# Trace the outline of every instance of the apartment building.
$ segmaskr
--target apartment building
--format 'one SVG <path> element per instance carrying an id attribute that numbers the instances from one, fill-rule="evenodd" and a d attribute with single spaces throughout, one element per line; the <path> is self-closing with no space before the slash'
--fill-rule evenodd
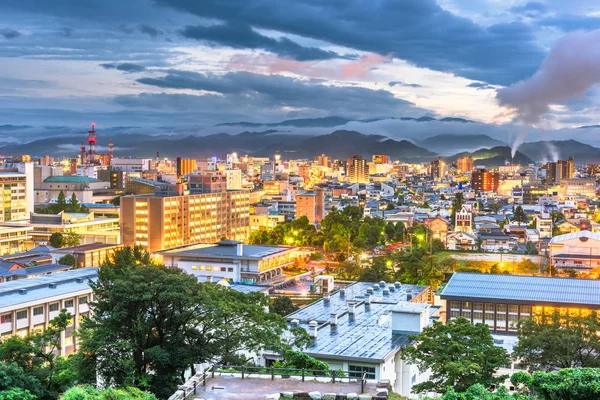
<path id="1" fill-rule="evenodd" d="M 61 335 L 61 355 L 66 356 L 74 352 L 77 344 L 73 333 L 79 326 L 81 319 L 90 315 L 89 304 L 92 299 L 92 290 L 88 283 L 97 279 L 98 270 L 94 268 L 82 268 L 26 279 L 14 280 L 0 284 L 0 337 L 15 335 L 24 336 L 35 330 L 42 330 L 46 328 L 51 320 L 57 316 L 63 308 L 73 316 L 72 323 Z"/>
<path id="2" fill-rule="evenodd" d="M 305 216 L 308 218 L 310 224 L 320 223 L 324 216 L 324 191 L 320 188 L 315 191 L 311 191 L 305 192 L 296 196 L 296 219 Z"/>
<path id="3" fill-rule="evenodd" d="M 2 207 L 0 211 L 0 222 L 19 220 L 23 220 L 28 218 L 27 194 L 27 176 L 28 175 L 16 172 L 0 172 L 0 200 L 2 203 Z"/>
<path id="4" fill-rule="evenodd" d="M 249 226 L 249 193 L 245 191 L 229 191 L 225 192 L 175 196 L 161 196 L 149 195 L 125 196 L 121 198 L 121 233 L 122 243 L 127 246 L 141 245 L 151 252 L 187 245 L 199 243 L 214 243 L 224 238 L 243 241 L 247 238 Z"/>

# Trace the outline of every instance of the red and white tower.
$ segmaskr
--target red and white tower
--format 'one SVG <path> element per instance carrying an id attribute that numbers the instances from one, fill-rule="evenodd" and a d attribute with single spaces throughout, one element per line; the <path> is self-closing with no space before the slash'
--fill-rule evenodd
<path id="1" fill-rule="evenodd" d="M 112 138 L 109 139 L 108 150 L 109 148 L 108 157 L 108 165 L 110 165 L 112 164 L 114 148 L 114 144 Z"/>
<path id="2" fill-rule="evenodd" d="M 90 131 L 88 131 L 88 140 L 87 138 L 89 148 L 88 153 L 88 163 L 92 164 L 95 160 L 96 152 L 95 148 L 96 142 L 95 124 L 96 123 L 92 122 Z"/>

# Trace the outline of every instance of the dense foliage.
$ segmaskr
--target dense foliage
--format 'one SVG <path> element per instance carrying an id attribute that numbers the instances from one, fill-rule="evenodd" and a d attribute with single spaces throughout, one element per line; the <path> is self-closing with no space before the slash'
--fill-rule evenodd
<path id="1" fill-rule="evenodd" d="M 36 213 L 47 214 L 57 214 L 61 212 L 89 212 L 89 209 L 81 204 L 78 200 L 74 192 L 68 201 L 67 200 L 62 190 L 60 192 L 57 198 L 57 202 L 49 205 L 45 207 L 36 209 Z"/>
<path id="2" fill-rule="evenodd" d="M 156 400 L 156 397 L 152 394 L 144 392 L 136 388 L 129 387 L 119 388 L 111 388 L 104 390 L 98 389 L 88 385 L 83 385 L 81 386 L 77 386 L 70 389 L 61 397 L 61 400 Z"/>
<path id="3" fill-rule="evenodd" d="M 421 334 L 411 337 L 415 342 L 413 346 L 407 347 L 403 352 L 406 361 L 417 366 L 422 371 L 431 370 L 430 380 L 413 386 L 413 392 L 433 391 L 444 394 L 450 386 L 459 392 L 464 392 L 471 386 L 479 383 L 486 387 L 490 387 L 504 381 L 507 376 L 494 376 L 499 367 L 508 363 L 510 359 L 508 353 L 503 348 L 495 346 L 488 326 L 483 324 L 472 324 L 464 318 L 459 318 L 443 324 L 436 321 L 433 326 L 425 328 Z"/>
<path id="4" fill-rule="evenodd" d="M 586 317 L 562 315 L 557 311 L 550 315 L 539 316 L 532 319 L 519 321 L 518 328 L 519 341 L 514 350 L 514 356 L 520 359 L 522 364 L 533 371 L 552 371 L 563 368 L 591 367 L 596 368 L 600 367 L 600 337 L 597 333 L 600 329 L 597 312 L 592 312 Z"/>
<path id="5" fill-rule="evenodd" d="M 288 315 L 297 310 L 297 308 L 289 297 L 285 296 L 279 296 L 272 300 L 269 308 L 271 313 L 275 313 L 284 316 Z"/>

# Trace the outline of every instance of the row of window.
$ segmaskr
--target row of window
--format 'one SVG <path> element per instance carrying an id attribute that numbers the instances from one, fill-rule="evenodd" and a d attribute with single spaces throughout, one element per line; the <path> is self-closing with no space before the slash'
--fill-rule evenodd
<path id="1" fill-rule="evenodd" d="M 0 324 L 8 323 L 12 323 L 12 313 L 8 313 L 0 316 Z M 26 319 L 28 316 L 28 310 L 22 310 L 16 312 L 16 320 Z M 38 316 L 44 314 L 44 309 L 43 305 L 38 307 L 33 308 L 33 316 Z M 55 303 L 49 304 L 49 312 L 55 312 L 59 311 L 60 303 Z M 71 298 L 71 300 L 65 300 L 63 303 L 63 308 L 71 308 L 74 306 L 74 302 Z M 88 296 L 84 296 L 79 298 L 79 305 L 83 305 L 88 303 Z"/>
<path id="2" fill-rule="evenodd" d="M 218 272 L 216 271 L 227 272 L 234 272 L 234 268 L 232 267 L 227 267 L 207 266 L 192 266 L 191 269 L 194 270 L 200 270 L 200 271 L 204 270 L 209 271 L 213 271 Z"/>

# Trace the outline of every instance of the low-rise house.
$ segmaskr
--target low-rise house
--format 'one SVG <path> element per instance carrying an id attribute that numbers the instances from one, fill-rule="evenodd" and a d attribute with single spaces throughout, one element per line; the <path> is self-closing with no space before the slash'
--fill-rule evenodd
<path id="1" fill-rule="evenodd" d="M 123 247 L 122 245 L 95 243 L 59 248 L 51 251 L 52 263 L 58 264 L 60 259 L 66 255 L 71 255 L 75 258 L 76 268 L 97 267 L 101 266 L 105 261 L 110 260 L 115 252 Z"/>
<path id="2" fill-rule="evenodd" d="M 451 232 L 447 234 L 446 241 L 446 248 L 449 250 L 464 250 L 473 251 L 478 249 L 478 239 L 477 235 L 465 232 L 460 231 L 458 232 Z"/>
<path id="3" fill-rule="evenodd" d="M 578 231 L 576 232 L 554 236 L 550 241 L 549 248 L 550 263 L 560 270 L 566 269 L 585 270 L 590 270 L 600 266 L 600 233 L 594 233 L 590 231 Z"/>

